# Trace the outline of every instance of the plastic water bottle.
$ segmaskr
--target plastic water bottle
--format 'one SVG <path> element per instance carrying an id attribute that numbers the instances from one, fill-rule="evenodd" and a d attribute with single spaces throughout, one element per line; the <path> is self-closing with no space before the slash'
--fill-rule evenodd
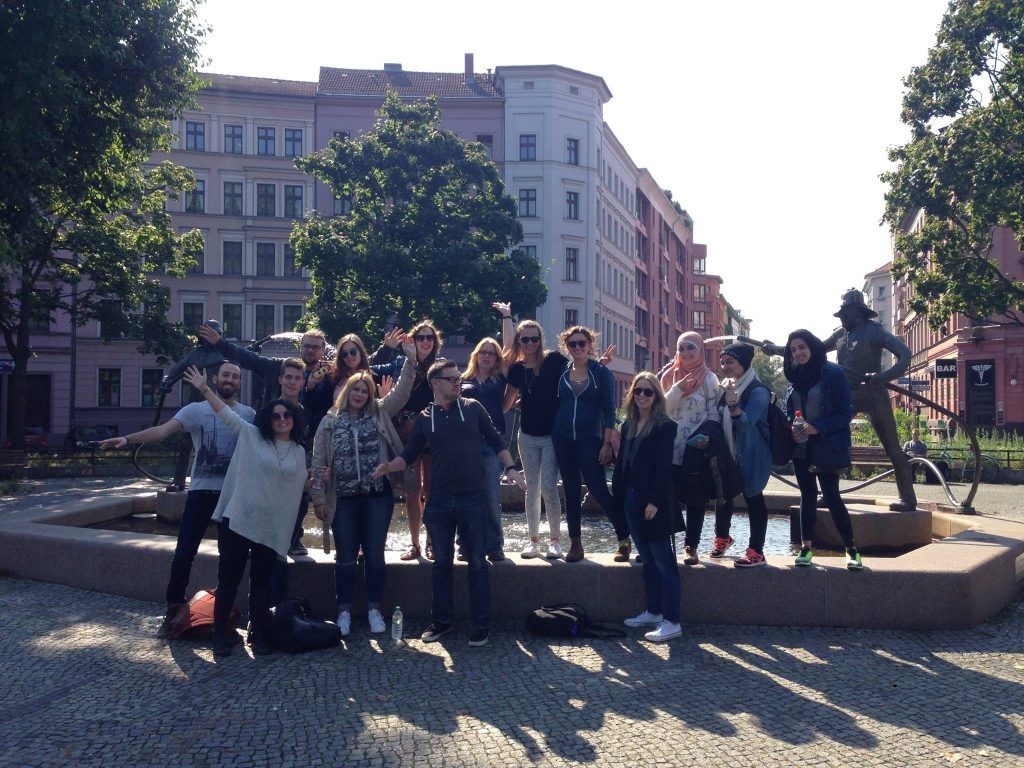
<path id="1" fill-rule="evenodd" d="M 802 411 L 798 410 L 794 413 L 794 418 L 792 423 L 794 439 L 798 443 L 805 443 L 808 439 L 805 429 L 807 423 L 803 416 Z"/>
<path id="2" fill-rule="evenodd" d="M 394 642 L 401 643 L 403 639 L 403 614 L 400 606 L 396 606 L 392 616 L 391 636 Z"/>

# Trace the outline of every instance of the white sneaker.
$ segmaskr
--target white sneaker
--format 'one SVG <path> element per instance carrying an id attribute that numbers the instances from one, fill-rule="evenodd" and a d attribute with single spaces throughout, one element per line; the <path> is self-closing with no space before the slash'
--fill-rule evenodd
<path id="1" fill-rule="evenodd" d="M 556 540 L 549 543 L 547 553 L 546 555 L 547 559 L 559 559 L 563 557 L 563 552 L 559 541 Z"/>
<path id="2" fill-rule="evenodd" d="M 370 609 L 368 612 L 368 620 L 371 633 L 379 634 L 386 632 L 386 625 L 382 615 L 379 609 Z"/>
<path id="3" fill-rule="evenodd" d="M 351 631 L 351 612 L 346 610 L 338 613 L 337 624 L 341 632 L 341 636 L 348 636 Z"/>
<path id="4" fill-rule="evenodd" d="M 624 624 L 628 627 L 636 628 L 650 626 L 658 626 L 663 622 L 663 618 L 661 614 L 651 614 L 646 610 L 634 617 L 628 618 L 624 620 Z"/>
<path id="5" fill-rule="evenodd" d="M 645 633 L 645 638 L 652 642 L 663 642 L 680 637 L 682 633 L 680 624 L 664 620 L 659 624 L 657 628 L 649 632 Z"/>
<path id="6" fill-rule="evenodd" d="M 539 547 L 537 542 L 529 541 L 523 549 L 521 553 L 520 557 L 524 559 L 529 559 L 538 557 L 540 553 Z"/>

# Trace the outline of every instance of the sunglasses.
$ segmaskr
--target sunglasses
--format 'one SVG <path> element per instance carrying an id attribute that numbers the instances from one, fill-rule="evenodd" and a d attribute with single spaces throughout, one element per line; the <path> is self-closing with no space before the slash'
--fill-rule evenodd
<path id="1" fill-rule="evenodd" d="M 655 391 L 653 388 L 643 387 L 635 387 L 633 390 L 635 396 L 641 395 L 647 397 L 652 397 L 655 395 Z"/>
<path id="2" fill-rule="evenodd" d="M 567 341 L 567 346 L 572 349 L 581 349 L 586 347 L 590 342 L 585 339 L 583 340 L 571 340 Z"/>
<path id="3" fill-rule="evenodd" d="M 479 356 L 496 356 L 496 354 L 493 350 L 489 349 L 483 349 L 476 354 Z"/>
<path id="4" fill-rule="evenodd" d="M 352 348 L 347 350 L 342 350 L 339 354 L 342 358 L 351 357 L 359 357 L 359 350 L 355 348 Z"/>
<path id="5" fill-rule="evenodd" d="M 682 344 L 678 346 L 678 351 L 688 351 L 697 350 L 699 349 L 698 345 L 688 342 Z"/>
<path id="6" fill-rule="evenodd" d="M 413 337 L 416 342 L 430 341 L 433 342 L 436 337 L 432 334 L 417 334 L 413 336 Z"/>
<path id="7" fill-rule="evenodd" d="M 272 420 L 277 421 L 288 421 L 292 420 L 292 415 L 288 412 L 272 412 Z"/>
<path id="8" fill-rule="evenodd" d="M 441 380 L 449 382 L 451 384 L 456 384 L 461 382 L 462 380 L 460 376 L 438 376 L 433 378 L 436 380 Z"/>
<path id="9" fill-rule="evenodd" d="M 520 336 L 519 339 L 520 343 L 525 344 L 532 344 L 539 343 L 540 339 L 540 336 Z"/>

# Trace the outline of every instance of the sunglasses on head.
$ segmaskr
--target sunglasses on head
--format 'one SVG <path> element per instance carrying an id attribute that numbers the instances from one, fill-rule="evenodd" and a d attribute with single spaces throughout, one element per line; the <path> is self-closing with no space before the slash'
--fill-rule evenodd
<path id="1" fill-rule="evenodd" d="M 540 339 L 540 335 L 536 336 L 520 336 L 519 339 L 520 343 L 525 344 L 530 344 L 539 343 Z"/>
<path id="2" fill-rule="evenodd" d="M 686 342 L 678 346 L 678 351 L 682 351 L 695 350 L 699 349 L 698 345 L 690 342 Z"/>
<path id="3" fill-rule="evenodd" d="M 581 340 L 571 340 L 567 341 L 567 347 L 574 349 L 581 348 L 585 348 L 589 343 L 589 341 L 585 339 Z"/>
<path id="4" fill-rule="evenodd" d="M 346 350 L 341 350 L 339 354 L 342 358 L 349 357 L 359 357 L 359 350 L 356 348 L 351 348 Z"/>
<path id="5" fill-rule="evenodd" d="M 429 341 L 433 342 L 436 337 L 432 334 L 415 334 L 413 338 L 417 342 Z"/>
<path id="6" fill-rule="evenodd" d="M 276 411 L 272 413 L 272 420 L 277 421 L 285 421 L 292 420 L 292 414 L 286 411 L 284 412 L 276 412 Z"/>
<path id="7" fill-rule="evenodd" d="M 633 391 L 635 396 L 640 395 L 647 397 L 652 397 L 655 395 L 655 391 L 653 388 L 645 387 L 635 387 Z"/>

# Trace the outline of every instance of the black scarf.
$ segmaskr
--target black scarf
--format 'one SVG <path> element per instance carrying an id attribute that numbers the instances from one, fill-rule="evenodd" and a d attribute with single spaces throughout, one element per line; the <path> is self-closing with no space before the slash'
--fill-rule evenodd
<path id="1" fill-rule="evenodd" d="M 804 329 L 798 329 L 790 334 L 787 340 L 783 366 L 785 377 L 801 395 L 805 402 L 808 391 L 819 382 L 822 369 L 826 361 L 826 352 L 824 344 L 820 339 L 810 332 Z M 811 350 L 811 356 L 807 363 L 799 365 L 792 361 L 790 350 L 791 342 L 797 338 L 803 340 Z"/>

